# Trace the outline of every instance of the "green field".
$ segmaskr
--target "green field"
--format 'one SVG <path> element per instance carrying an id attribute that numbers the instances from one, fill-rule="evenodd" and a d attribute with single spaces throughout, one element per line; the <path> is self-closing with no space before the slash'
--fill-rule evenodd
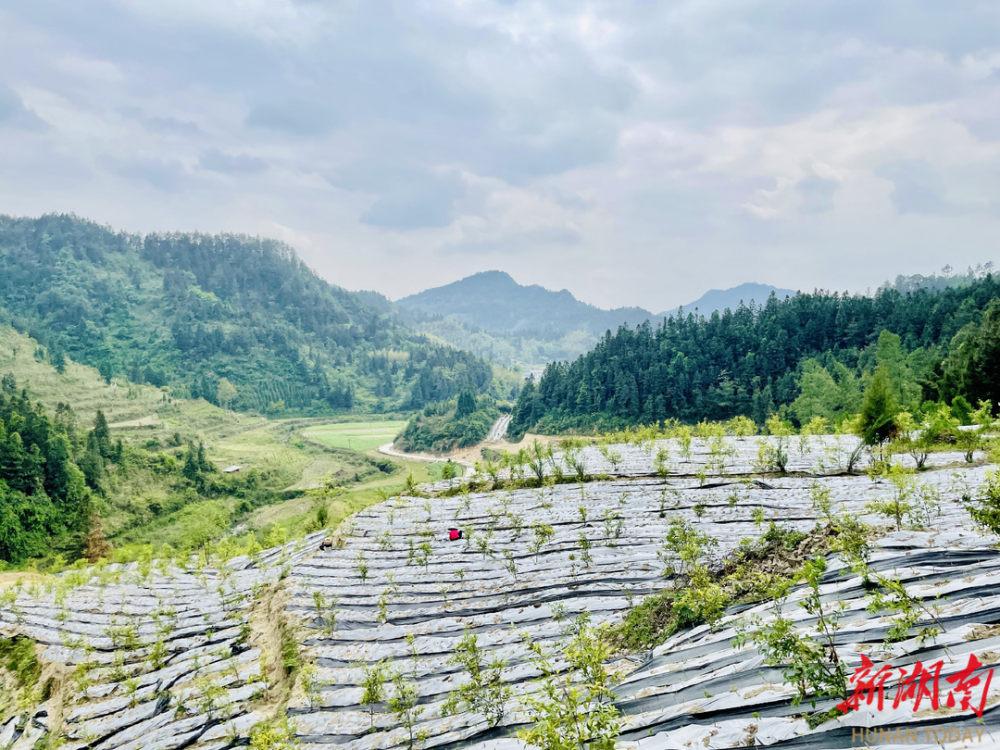
<path id="1" fill-rule="evenodd" d="M 392 442 L 395 438 L 406 426 L 406 421 L 375 421 L 373 422 L 350 422 L 320 425 L 306 429 L 303 433 L 306 437 L 334 448 L 344 448 L 357 451 L 365 451 L 375 449 L 388 442 Z"/>

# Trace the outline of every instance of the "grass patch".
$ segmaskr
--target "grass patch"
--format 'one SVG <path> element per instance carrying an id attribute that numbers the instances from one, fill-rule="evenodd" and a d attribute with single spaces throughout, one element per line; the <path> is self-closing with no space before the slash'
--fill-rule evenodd
<path id="1" fill-rule="evenodd" d="M 335 424 L 322 424 L 306 429 L 303 434 L 310 439 L 334 448 L 343 448 L 356 451 L 366 451 L 375 449 L 388 442 L 392 442 L 406 426 L 406 421 L 371 421 L 367 422 L 350 422 Z"/>

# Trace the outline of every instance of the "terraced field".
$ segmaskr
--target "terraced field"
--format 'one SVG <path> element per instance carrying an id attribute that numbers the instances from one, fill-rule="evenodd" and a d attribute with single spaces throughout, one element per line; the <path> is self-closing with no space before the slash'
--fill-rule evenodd
<path id="1" fill-rule="evenodd" d="M 304 748 L 515 747 L 511 732 L 529 723 L 527 696 L 537 693 L 540 673 L 527 639 L 549 654 L 557 670 L 564 668 L 567 633 L 577 616 L 587 614 L 591 625 L 620 622 L 635 604 L 672 585 L 662 540 L 679 519 L 718 541 L 711 554 L 721 561 L 747 538 L 758 538 L 771 520 L 804 533 L 816 529 L 815 482 L 828 489 L 834 514 L 856 513 L 881 529 L 871 541 L 870 569 L 899 581 L 918 609 L 911 636 L 886 645 L 890 623 L 883 612 L 869 610 L 871 588 L 833 552 L 817 585 L 823 615 L 838 618 L 835 652 L 851 673 L 867 659 L 909 670 L 941 661 L 939 704 L 894 703 L 895 682 L 885 683 L 886 706 L 862 702 L 858 710 L 811 727 L 778 665 L 767 664 L 753 642 L 733 643 L 739 629 L 789 617 L 802 634 L 816 631 L 818 617 L 799 605 L 814 593 L 805 585 L 795 586 L 782 601 L 730 606 L 718 622 L 681 631 L 653 650 L 611 658 L 624 746 L 654 749 L 753 746 L 836 748 L 879 744 L 876 727 L 919 731 L 945 730 L 944 741 L 927 746 L 990 747 L 997 729 L 1000 679 L 986 684 L 987 669 L 1000 659 L 1000 560 L 993 540 L 976 531 L 961 501 L 985 480 L 986 466 L 965 464 L 959 454 L 933 454 L 933 469 L 919 475 L 927 497 L 924 530 L 896 530 L 884 516 L 863 516 L 870 499 L 891 497 L 892 485 L 841 472 L 851 445 L 847 439 L 815 438 L 793 446 L 788 476 L 758 478 L 752 473 L 760 438 L 726 439 L 723 464 L 718 444 L 617 446 L 606 456 L 590 447 L 573 459 L 606 480 L 426 499 L 398 497 L 365 509 L 339 528 L 332 549 L 319 550 L 322 533 L 264 554 L 187 565 L 151 564 L 68 573 L 59 586 L 14 589 L 0 604 L 3 634 L 27 636 L 39 643 L 44 665 L 37 695 L 18 696 L 8 671 L 0 747 L 30 748 L 47 733 L 66 737 L 66 748 L 173 748 L 282 747 L 284 727 L 272 717 L 287 710 L 290 731 Z M 479 713 L 444 711 L 449 694 L 470 678 L 452 659 L 461 638 L 471 632 L 489 657 L 499 657 L 513 695 L 493 728 Z M 364 683 L 377 664 L 401 676 L 382 696 L 391 700 L 400 687 L 416 691 L 410 711 L 413 735 L 383 701 L 364 704 Z M 983 665 L 965 708 L 954 676 L 969 664 L 970 653 Z M 462 528 L 463 539 L 448 541 L 448 528 Z M 570 466 L 548 465 L 549 472 L 570 473 Z M 822 699 L 815 710 L 828 710 L 835 701 Z"/>
<path id="2" fill-rule="evenodd" d="M 331 447 L 362 451 L 373 450 L 388 442 L 392 442 L 395 438 L 406 426 L 406 421 L 381 421 L 377 422 L 353 422 L 319 425 L 305 430 L 304 435 Z"/>

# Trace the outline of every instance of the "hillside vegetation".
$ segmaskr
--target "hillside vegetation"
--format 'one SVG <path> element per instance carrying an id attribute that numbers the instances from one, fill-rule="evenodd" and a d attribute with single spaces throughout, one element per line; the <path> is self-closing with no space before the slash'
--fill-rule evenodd
<path id="1" fill-rule="evenodd" d="M 416 470 L 417 480 L 434 478 L 417 466 L 401 467 L 395 462 L 307 436 L 309 427 L 323 425 L 311 419 L 271 420 L 226 411 L 203 400 L 177 399 L 150 385 L 109 386 L 95 369 L 68 361 L 62 373 L 46 362 L 40 343 L 0 325 L 0 567 L 39 558 L 43 566 L 56 568 L 89 553 L 131 559 L 149 549 L 193 550 L 228 536 L 235 528 L 261 545 L 307 529 L 321 516 L 333 521 L 380 499 L 376 488 L 403 487 L 407 472 Z M 394 435 L 402 423 L 386 422 Z M 241 469 L 228 475 L 222 470 L 233 465 Z M 338 430 L 350 433 L 352 426 L 344 423 Z"/>
<path id="2" fill-rule="evenodd" d="M 78 418 L 81 422 L 92 423 L 98 410 L 104 411 L 108 421 L 114 423 L 144 418 L 168 403 L 169 396 L 159 388 L 146 384 L 109 384 L 96 369 L 66 359 L 60 372 L 50 363 L 48 351 L 35 340 L 5 325 L 0 325 L 0 374 L 12 374 L 21 387 L 27 387 L 33 400 L 41 401 L 51 414 L 59 403 L 72 404 Z"/>
<path id="3" fill-rule="evenodd" d="M 473 445 L 482 441 L 486 438 L 492 425 L 501 415 L 495 400 L 485 397 L 477 398 L 469 392 L 464 392 L 456 399 L 427 406 L 411 420 L 395 443 L 396 448 L 407 451 L 425 451 L 444 452 Z"/>
<path id="4" fill-rule="evenodd" d="M 487 271 L 392 302 L 376 294 L 367 292 L 366 300 L 387 312 L 398 311 L 401 320 L 414 329 L 426 333 L 506 367 L 539 368 L 552 361 L 572 359 L 593 348 L 607 330 L 615 331 L 623 324 L 636 326 L 648 319 L 654 326 L 677 309 L 655 314 L 638 306 L 605 310 L 578 300 L 568 290 L 552 291 L 537 285 L 520 285 L 507 274 L 499 271 Z M 773 291 L 780 299 L 795 292 L 761 284 L 744 284 L 728 290 L 713 290 L 684 308 L 690 310 L 698 308 L 702 314 L 755 300 L 762 305 Z"/>
<path id="5" fill-rule="evenodd" d="M 647 310 L 635 307 L 605 310 L 578 300 L 568 290 L 552 291 L 537 285 L 520 285 L 507 274 L 499 271 L 487 271 L 398 300 L 392 307 L 399 311 L 400 319 L 416 330 L 427 333 L 503 366 L 540 367 L 553 360 L 573 358 L 593 347 L 606 330 L 615 330 L 622 324 L 636 325 L 655 316 Z"/>
<path id="6" fill-rule="evenodd" d="M 241 411 L 252 410 L 277 416 L 351 409 L 378 412 L 417 408 L 455 395 L 463 388 L 486 394 L 493 386 L 493 367 L 474 356 L 417 335 L 359 297 L 320 279 L 281 242 L 244 236 L 171 233 L 140 236 L 116 231 L 72 216 L 50 215 L 35 219 L 0 216 L 0 320 L 41 343 L 38 355 L 62 371 L 71 360 L 96 367 L 107 382 L 169 386 L 174 396 L 198 399 Z"/>
<path id="7" fill-rule="evenodd" d="M 748 415 L 760 426 L 775 412 L 806 422 L 813 414 L 804 402 L 823 403 L 819 414 L 833 421 L 852 407 L 881 354 L 896 380 L 906 383 L 899 395 L 906 407 L 915 410 L 923 400 L 950 400 L 959 395 L 974 403 L 983 398 L 997 401 L 997 303 L 984 314 L 1000 291 L 1000 283 L 990 275 L 963 286 L 934 291 L 920 289 L 904 294 L 886 287 L 875 295 L 799 294 L 782 302 L 772 297 L 763 307 L 744 306 L 707 317 L 670 317 L 655 329 L 649 323 L 607 334 L 593 350 L 570 363 L 551 363 L 538 384 L 530 383 L 520 393 L 510 430 L 511 434 L 647 424 L 674 418 L 689 423 Z"/>

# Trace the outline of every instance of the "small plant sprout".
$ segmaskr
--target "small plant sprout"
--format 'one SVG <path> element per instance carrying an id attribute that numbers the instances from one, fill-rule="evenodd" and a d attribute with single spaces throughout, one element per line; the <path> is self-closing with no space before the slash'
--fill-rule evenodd
<path id="1" fill-rule="evenodd" d="M 462 667 L 468 679 L 463 683 L 450 695 L 443 708 L 444 715 L 454 714 L 463 707 L 470 712 L 481 715 L 490 727 L 498 726 L 506 714 L 506 706 L 512 695 L 512 688 L 503 679 L 503 672 L 507 664 L 499 656 L 488 660 L 485 652 L 479 646 L 477 636 L 474 632 L 466 632 L 456 647 L 453 654 L 449 659 L 449 663 Z"/>
<path id="2" fill-rule="evenodd" d="M 334 596 L 328 601 L 320 590 L 313 591 L 313 601 L 320 630 L 326 635 L 330 635 L 336 630 L 336 621 L 337 607 L 339 600 L 339 596 Z"/>
<path id="3" fill-rule="evenodd" d="M 669 476 L 672 467 L 671 466 L 669 458 L 669 450 L 662 448 L 657 451 L 654 465 L 657 475 L 664 478 Z"/>
<path id="4" fill-rule="evenodd" d="M 302 685 L 307 699 L 311 708 L 315 708 L 321 703 L 321 694 L 320 689 L 322 685 L 318 677 L 318 670 L 315 664 L 311 661 L 304 664 L 301 669 Z"/>
<path id="5" fill-rule="evenodd" d="M 410 654 L 411 662 L 412 675 L 414 679 L 418 679 L 418 669 L 420 657 L 420 654 L 415 642 L 415 636 L 412 632 L 405 635 L 405 640 L 408 646 Z"/>
<path id="6" fill-rule="evenodd" d="M 603 517 L 604 523 L 604 536 L 606 544 L 610 547 L 615 547 L 617 542 L 624 532 L 625 517 L 619 512 L 608 509 L 604 513 Z"/>
<path id="7" fill-rule="evenodd" d="M 504 560 L 504 567 L 516 581 L 517 579 L 517 565 L 512 551 L 508 548 L 503 548 L 502 553 Z"/>
<path id="8" fill-rule="evenodd" d="M 578 540 L 580 551 L 580 559 L 586 567 L 589 567 L 592 561 L 592 557 L 590 551 L 592 547 L 592 544 L 590 540 L 584 532 L 580 532 Z"/>
<path id="9" fill-rule="evenodd" d="M 706 533 L 698 531 L 696 527 L 683 519 L 673 517 L 668 526 L 668 530 L 661 545 L 658 555 L 666 567 L 666 573 L 678 572 L 685 575 L 690 575 L 696 566 L 700 564 L 709 547 L 717 546 L 718 541 Z"/>
<path id="10" fill-rule="evenodd" d="M 387 661 L 380 661 L 370 665 L 361 664 L 351 665 L 363 670 L 362 693 L 360 705 L 367 707 L 370 713 L 370 729 L 374 729 L 374 715 L 376 707 L 385 700 L 385 684 L 388 672 Z"/>
<path id="11" fill-rule="evenodd" d="M 461 486 L 461 500 L 456 511 L 455 518 L 457 519 L 471 508 L 471 498 L 469 486 L 467 484 Z"/>
<path id="12" fill-rule="evenodd" d="M 538 556 L 544 545 L 553 539 L 555 535 L 555 531 L 551 525 L 536 523 L 533 527 L 532 541 L 528 545 L 528 551 L 533 554 L 537 563 Z"/>
<path id="13" fill-rule="evenodd" d="M 893 519 L 897 530 L 901 530 L 903 517 L 909 515 L 913 510 L 912 501 L 917 491 L 917 482 L 912 472 L 898 465 L 892 465 L 886 472 L 892 488 L 889 498 L 877 498 L 870 501 L 866 507 L 866 511 L 883 515 Z"/>
<path id="14" fill-rule="evenodd" d="M 488 557 L 493 557 L 494 555 L 491 545 L 492 537 L 492 532 L 486 532 L 488 533 L 481 534 L 476 538 L 475 547 L 476 551 L 482 554 L 484 560 Z"/>
<path id="15" fill-rule="evenodd" d="M 508 511 L 508 517 L 512 534 L 512 539 L 518 539 L 523 530 L 524 520 L 521 515 L 510 513 Z"/>
<path id="16" fill-rule="evenodd" d="M 424 710 L 423 706 L 418 705 L 419 693 L 417 686 L 407 678 L 401 670 L 396 670 L 391 675 L 391 683 L 394 691 L 388 702 L 388 708 L 394 715 L 398 724 L 407 732 L 407 744 L 408 750 L 413 750 L 427 741 L 427 734 L 425 730 L 416 730 L 419 719 Z"/>
<path id="17" fill-rule="evenodd" d="M 383 624 L 388 622 L 388 609 L 387 604 L 390 593 L 387 588 L 380 595 L 377 601 L 377 608 L 378 612 L 377 616 L 377 620 Z"/>
<path id="18" fill-rule="evenodd" d="M 834 523 L 832 504 L 832 490 L 826 485 L 818 481 L 813 481 L 810 486 L 809 491 L 813 509 L 831 525 Z"/>
<path id="19" fill-rule="evenodd" d="M 355 560 L 362 585 L 366 583 L 368 577 L 369 569 L 363 550 L 360 550 Z"/>
<path id="20" fill-rule="evenodd" d="M 783 666 L 784 681 L 796 689 L 797 695 L 792 699 L 793 706 L 808 700 L 814 709 L 818 701 L 827 698 L 843 701 L 847 699 L 847 669 L 836 651 L 835 636 L 840 628 L 839 621 L 845 610 L 844 602 L 825 607 L 820 595 L 820 580 L 826 569 L 825 560 L 820 556 L 806 562 L 803 573 L 809 592 L 798 604 L 810 615 L 812 623 L 810 631 L 802 632 L 792 620 L 781 616 L 766 625 L 760 625 L 759 620 L 744 621 L 737 631 L 733 646 L 740 648 L 750 640 L 756 645 L 768 665 Z M 819 718 L 830 718 L 829 714 Z"/>
<path id="21" fill-rule="evenodd" d="M 379 547 L 382 551 L 393 551 L 393 540 L 391 531 L 387 528 L 377 539 Z"/>
<path id="22" fill-rule="evenodd" d="M 612 703 L 615 697 L 611 690 L 613 676 L 604 665 L 611 654 L 611 648 L 604 641 L 598 631 L 588 627 L 577 628 L 565 651 L 569 669 L 555 663 L 551 654 L 525 636 L 526 644 L 531 651 L 536 668 L 541 674 L 538 683 L 539 689 L 528 693 L 524 699 L 532 725 L 517 731 L 518 738 L 527 744 L 545 750 L 556 748 L 563 749 L 615 750 L 621 723 L 619 711 Z"/>
<path id="23" fill-rule="evenodd" d="M 431 556 L 432 556 L 433 552 L 430 542 L 425 540 L 418 545 L 417 563 L 423 565 L 426 573 L 428 569 Z"/>

